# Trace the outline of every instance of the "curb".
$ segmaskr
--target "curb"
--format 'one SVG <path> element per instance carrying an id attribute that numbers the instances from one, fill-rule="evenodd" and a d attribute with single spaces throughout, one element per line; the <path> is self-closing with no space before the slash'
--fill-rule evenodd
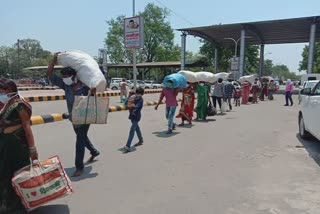
<path id="1" fill-rule="evenodd" d="M 24 97 L 24 99 L 28 102 L 37 102 L 50 101 L 65 100 L 65 95 L 50 95 L 48 96 L 36 96 Z M 109 97 L 120 96 L 120 92 L 112 92 L 106 91 L 108 92 L 98 93 L 97 92 L 97 96 L 100 97 Z M 157 89 L 153 90 L 149 90 L 145 91 L 145 94 L 152 94 L 159 93 L 163 90 L 161 89 Z"/>
<path id="2" fill-rule="evenodd" d="M 61 121 L 65 119 L 68 119 L 69 115 L 65 113 L 63 114 L 51 114 L 47 115 L 33 116 L 31 118 L 31 125 L 37 125 L 41 124 L 54 122 Z"/>
<path id="3" fill-rule="evenodd" d="M 31 125 L 38 125 L 48 123 L 61 121 L 69 118 L 69 114 L 67 113 L 59 114 L 55 113 L 55 114 L 44 115 L 34 116 L 31 117 Z M 116 106 L 109 106 L 109 112 L 125 111 L 128 110 L 126 106 L 124 105 L 118 105 Z M 142 106 L 154 106 L 159 102 L 155 101 L 150 101 L 152 102 L 144 102 L 144 105 Z M 164 104 L 164 102 L 160 103 L 163 104 Z"/>
<path id="4" fill-rule="evenodd" d="M 280 94 L 285 95 L 285 90 L 279 90 L 275 92 L 272 94 L 282 95 Z M 292 94 L 296 95 L 299 94 L 299 90 L 294 90 Z"/>
<path id="5" fill-rule="evenodd" d="M 55 90 L 59 88 L 51 87 L 53 88 L 47 88 L 37 87 L 31 88 L 33 87 L 29 88 L 19 88 L 18 86 L 18 91 L 22 91 L 37 90 Z"/>

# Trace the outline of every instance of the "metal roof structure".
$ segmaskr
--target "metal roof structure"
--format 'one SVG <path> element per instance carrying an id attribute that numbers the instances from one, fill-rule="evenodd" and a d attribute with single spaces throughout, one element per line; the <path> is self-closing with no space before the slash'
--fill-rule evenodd
<path id="1" fill-rule="evenodd" d="M 151 62 L 137 63 L 137 68 L 180 68 L 181 64 L 181 62 L 179 61 L 168 61 L 164 62 Z M 207 67 L 208 65 L 208 63 L 200 60 L 198 61 L 192 62 L 188 62 L 186 63 L 186 67 Z M 128 69 L 132 69 L 133 65 L 134 64 L 130 64 L 125 63 L 121 64 L 107 64 L 108 69 L 113 68 L 119 68 L 117 69 L 123 68 Z M 36 66 L 34 67 L 29 67 L 22 69 L 25 70 L 43 70 L 48 68 L 48 66 Z M 61 69 L 64 67 L 60 65 L 56 65 L 55 68 L 57 69 Z"/>
<path id="2" fill-rule="evenodd" d="M 151 62 L 137 63 L 137 68 L 180 68 L 181 64 L 181 62 L 179 61 L 168 61 L 164 62 Z M 184 65 L 187 67 L 205 67 L 209 66 L 207 62 L 204 62 L 200 60 L 198 61 L 192 62 L 188 62 Z M 131 64 L 107 64 L 108 69 L 113 68 L 131 68 L 134 66 Z"/>
<path id="3" fill-rule="evenodd" d="M 290 19 L 275 20 L 256 22 L 252 22 L 232 24 L 217 25 L 198 27 L 178 29 L 178 31 L 182 31 L 188 35 L 193 35 L 205 39 L 214 43 L 218 45 L 228 46 L 232 46 L 235 44 L 231 41 L 225 38 L 232 38 L 236 40 L 241 37 L 241 30 L 244 29 L 246 30 L 246 43 L 255 45 L 262 44 L 274 44 L 297 43 L 304 43 L 309 42 L 310 34 L 310 25 L 313 23 L 320 23 L 320 16 L 313 16 L 311 17 L 296 18 Z M 316 41 L 319 42 L 320 40 L 320 25 L 318 24 L 316 28 Z"/>

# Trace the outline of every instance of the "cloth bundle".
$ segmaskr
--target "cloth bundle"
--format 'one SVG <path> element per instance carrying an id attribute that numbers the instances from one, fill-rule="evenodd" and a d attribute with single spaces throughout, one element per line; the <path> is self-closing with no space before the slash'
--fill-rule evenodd
<path id="1" fill-rule="evenodd" d="M 181 74 L 185 76 L 187 81 L 188 82 L 193 83 L 198 82 L 196 75 L 194 72 L 185 70 L 182 70 L 177 73 L 180 74 Z"/>
<path id="2" fill-rule="evenodd" d="M 98 63 L 89 55 L 83 52 L 76 50 L 72 50 L 74 51 L 68 51 L 58 54 L 58 64 L 59 64 L 65 67 L 70 67 L 74 69 L 77 73 L 77 78 L 86 85 L 91 88 L 96 88 L 97 93 L 98 92 L 104 92 L 106 88 L 106 80 L 104 76 L 99 67 Z"/>
<path id="3" fill-rule="evenodd" d="M 185 76 L 181 74 L 177 73 L 176 73 L 169 75 L 164 78 L 163 83 L 165 87 L 170 88 L 186 88 L 187 86 L 187 80 Z M 173 83 L 173 85 L 171 85 L 167 82 L 171 80 Z"/>

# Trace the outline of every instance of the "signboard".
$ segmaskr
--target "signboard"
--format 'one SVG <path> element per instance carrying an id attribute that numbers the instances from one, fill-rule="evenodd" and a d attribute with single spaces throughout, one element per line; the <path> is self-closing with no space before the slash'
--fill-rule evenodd
<path id="1" fill-rule="evenodd" d="M 237 71 L 239 68 L 239 57 L 232 57 L 231 60 L 231 70 L 233 71 Z"/>
<path id="2" fill-rule="evenodd" d="M 136 49 L 142 48 L 144 44 L 144 36 L 143 25 L 143 21 L 142 17 L 138 16 L 134 16 L 136 17 L 125 18 L 124 21 L 124 40 L 125 48 Z"/>

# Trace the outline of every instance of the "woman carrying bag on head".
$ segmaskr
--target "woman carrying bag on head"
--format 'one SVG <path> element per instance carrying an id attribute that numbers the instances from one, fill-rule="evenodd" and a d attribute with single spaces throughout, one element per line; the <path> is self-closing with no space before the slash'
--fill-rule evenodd
<path id="1" fill-rule="evenodd" d="M 195 95 L 194 87 L 193 87 L 192 83 L 189 82 L 187 88 L 183 89 L 182 94 L 182 98 L 181 107 L 179 113 L 176 117 L 177 118 L 181 118 L 182 120 L 181 124 L 178 125 L 180 126 L 184 126 L 184 122 L 186 121 L 190 124 L 192 124 L 193 113 L 194 109 Z"/>

